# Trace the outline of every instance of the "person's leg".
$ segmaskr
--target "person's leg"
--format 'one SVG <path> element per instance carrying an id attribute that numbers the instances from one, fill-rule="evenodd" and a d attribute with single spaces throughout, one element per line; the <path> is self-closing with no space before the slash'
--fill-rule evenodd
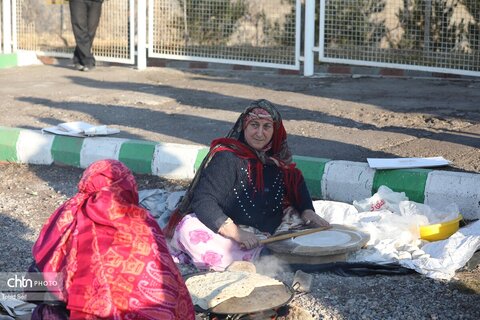
<path id="1" fill-rule="evenodd" d="M 191 258 L 193 262 L 198 269 L 210 269 L 218 271 L 222 271 L 234 261 L 253 261 L 258 257 L 262 247 L 258 247 L 250 250 L 243 250 L 237 242 L 226 238 L 210 230 L 193 214 L 183 218 L 176 228 L 175 233 L 171 241 L 171 245 L 188 254 Z"/>
<path id="2" fill-rule="evenodd" d="M 86 55 L 89 51 L 88 42 L 89 44 L 88 28 L 87 30 L 88 20 L 88 11 L 87 4 L 85 0 L 70 0 L 69 3 L 71 17 L 72 29 L 75 38 L 76 44 L 73 61 L 76 64 L 85 65 Z"/>
<path id="3" fill-rule="evenodd" d="M 98 1 L 88 1 L 88 15 L 87 28 L 89 43 L 88 42 L 89 50 L 89 55 L 86 56 L 85 65 L 86 66 L 91 68 L 95 67 L 96 63 L 94 56 L 92 52 L 92 48 L 95 36 L 99 23 L 102 11 L 102 2 Z"/>

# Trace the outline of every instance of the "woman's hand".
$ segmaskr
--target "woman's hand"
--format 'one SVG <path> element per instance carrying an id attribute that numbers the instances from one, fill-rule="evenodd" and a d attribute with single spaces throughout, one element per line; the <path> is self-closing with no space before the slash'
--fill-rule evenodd
<path id="1" fill-rule="evenodd" d="M 238 239 L 233 239 L 238 242 L 239 242 L 241 247 L 247 249 L 251 249 L 255 248 L 260 245 L 259 244 L 259 240 L 254 233 L 247 231 L 238 228 L 239 234 Z"/>
<path id="2" fill-rule="evenodd" d="M 314 227 L 326 227 L 330 226 L 329 222 L 322 218 L 318 215 L 314 211 L 310 209 L 307 209 L 302 212 L 301 217 L 303 221 L 304 221 L 306 225 Z"/>
<path id="3" fill-rule="evenodd" d="M 239 243 L 242 248 L 247 249 L 253 249 L 259 245 L 259 240 L 254 233 L 243 230 L 240 228 L 229 218 L 219 229 L 219 234 L 227 238 L 229 238 Z"/>

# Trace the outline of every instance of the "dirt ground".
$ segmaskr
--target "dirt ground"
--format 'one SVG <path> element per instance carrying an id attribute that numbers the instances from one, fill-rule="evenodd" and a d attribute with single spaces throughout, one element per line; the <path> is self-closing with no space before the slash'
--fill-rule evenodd
<path id="1" fill-rule="evenodd" d="M 161 142 L 174 142 L 186 144 L 208 145 L 211 140 L 227 133 L 242 110 L 254 99 L 266 98 L 278 105 L 283 116 L 293 154 L 324 158 L 365 162 L 367 157 L 414 157 L 443 156 L 452 162 L 450 169 L 480 172 L 480 81 L 464 80 L 357 77 L 318 77 L 307 78 L 296 75 L 279 75 L 271 71 L 246 71 L 152 68 L 142 71 L 124 67 L 100 67 L 90 73 L 78 72 L 65 65 L 44 65 L 0 70 L 0 125 L 33 129 L 39 129 L 63 122 L 80 120 L 95 124 L 104 124 L 122 130 L 116 137 L 136 138 Z"/>
<path id="2" fill-rule="evenodd" d="M 122 67 L 100 67 L 88 74 L 75 71 L 65 65 L 24 67 L 0 70 L 0 126 L 37 129 L 69 121 L 84 121 L 94 124 L 104 124 L 122 130 L 116 137 L 142 139 L 161 142 L 208 145 L 212 139 L 225 134 L 232 126 L 238 115 L 252 99 L 266 98 L 279 105 L 294 154 L 333 159 L 365 162 L 367 157 L 415 157 L 442 156 L 451 161 L 451 167 L 441 169 L 480 173 L 480 81 L 466 80 L 378 78 L 372 77 L 318 77 L 283 76 L 267 71 L 182 70 L 153 68 L 143 71 Z M 69 167 L 10 164 L 0 164 L 0 271 L 24 271 L 31 262 L 31 248 L 43 224 L 58 205 L 74 194 L 82 169 Z M 480 294 L 480 267 L 460 271 L 448 285 L 457 292 Z M 168 181 L 159 177 L 136 175 L 140 189 L 185 187 L 189 181 Z"/>
<path id="3" fill-rule="evenodd" d="M 11 164 L 1 163 L 0 168 L 0 225 L 0 272 L 26 271 L 31 262 L 31 248 L 37 237 L 43 224 L 55 209 L 68 198 L 76 193 L 76 187 L 83 170 L 78 168 L 59 166 L 50 166 Z M 469 270 L 465 268 L 457 273 L 455 278 L 448 283 L 449 288 L 462 293 L 480 295 L 480 265 Z M 171 190 L 176 189 L 185 189 L 189 181 L 174 181 L 148 175 L 135 175 L 139 189 L 151 189 L 162 188 Z M 431 283 L 431 279 L 425 279 L 426 283 Z M 351 286 L 349 290 L 356 291 Z M 337 281 L 342 281 L 342 277 Z"/>

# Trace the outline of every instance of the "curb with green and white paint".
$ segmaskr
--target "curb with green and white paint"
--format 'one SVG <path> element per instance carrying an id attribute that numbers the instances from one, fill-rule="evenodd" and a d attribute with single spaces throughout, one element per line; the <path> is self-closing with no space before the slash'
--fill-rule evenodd
<path id="1" fill-rule="evenodd" d="M 17 55 L 16 53 L 13 53 L 9 54 L 0 54 L 0 69 L 14 67 L 18 65 L 18 60 Z"/>
<path id="2" fill-rule="evenodd" d="M 46 165 L 59 164 L 85 168 L 94 161 L 102 159 L 116 159 L 123 162 L 135 173 L 150 174 L 172 179 L 192 179 L 196 170 L 209 149 L 201 146 L 170 143 L 157 143 L 149 141 L 104 137 L 80 138 L 48 134 L 37 131 L 14 128 L 0 127 L 0 161 Z M 334 160 L 301 156 L 294 156 L 294 160 L 302 172 L 313 197 L 317 199 L 325 199 L 350 203 L 354 200 L 359 200 L 369 197 L 376 192 L 382 184 L 398 192 L 405 192 L 410 200 L 441 208 L 451 203 L 457 203 L 465 219 L 480 219 L 480 174 L 423 169 L 377 170 L 370 168 L 367 163 Z"/>
<path id="3" fill-rule="evenodd" d="M 19 50 L 14 53 L 4 54 L 0 54 L 0 69 L 7 68 L 22 66 L 41 65 L 42 63 L 37 57 L 35 52 Z"/>

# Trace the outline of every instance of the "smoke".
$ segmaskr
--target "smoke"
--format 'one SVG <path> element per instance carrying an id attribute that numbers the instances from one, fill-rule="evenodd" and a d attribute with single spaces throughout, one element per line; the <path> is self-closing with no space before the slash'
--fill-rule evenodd
<path id="1" fill-rule="evenodd" d="M 290 272 L 291 270 L 288 264 L 282 260 L 272 255 L 265 255 L 261 256 L 255 264 L 257 273 L 265 275 L 271 277 L 275 277 L 285 272 Z"/>

